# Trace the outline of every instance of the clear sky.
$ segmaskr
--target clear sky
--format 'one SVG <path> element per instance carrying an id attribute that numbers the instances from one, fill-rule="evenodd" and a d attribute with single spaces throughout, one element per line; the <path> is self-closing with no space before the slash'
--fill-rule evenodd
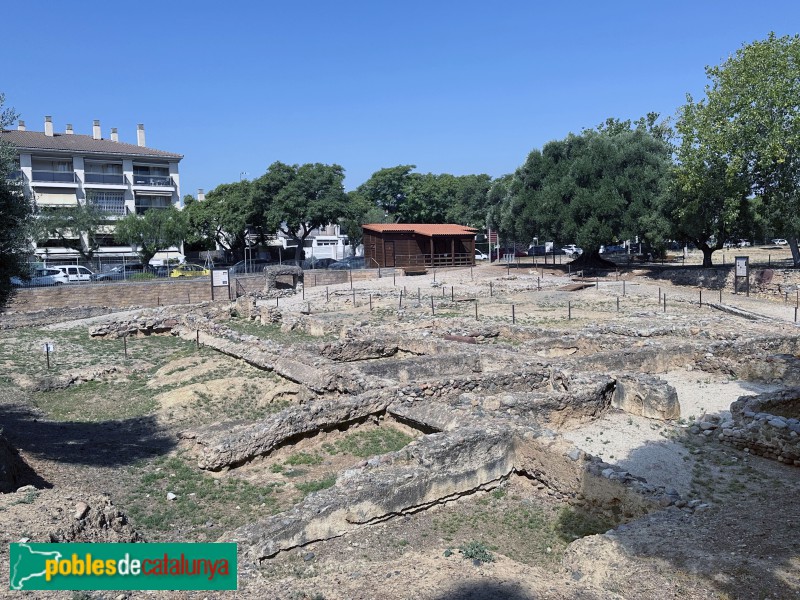
<path id="1" fill-rule="evenodd" d="M 273 161 L 338 163 L 346 169 L 346 189 L 353 189 L 380 168 L 415 163 L 418 172 L 502 175 L 516 170 L 532 149 L 613 117 L 634 119 L 651 111 L 672 117 L 688 93 L 702 97 L 706 81 L 704 66 L 718 64 L 746 42 L 800 31 L 800 4 L 797 0 L 752 2 L 695 0 L 591 2 L 359 1 L 140 1 L 133 3 L 86 0 L 27 1 L 4 5 L 2 36 L 5 57 L 0 91 L 31 130 L 43 131 L 44 115 L 52 115 L 56 132 L 72 123 L 76 133 L 91 134 L 92 121 L 99 118 L 104 138 L 117 126 L 121 141 L 136 143 L 136 123 L 145 124 L 147 146 L 186 155 L 180 166 L 182 195 L 261 175 Z"/>

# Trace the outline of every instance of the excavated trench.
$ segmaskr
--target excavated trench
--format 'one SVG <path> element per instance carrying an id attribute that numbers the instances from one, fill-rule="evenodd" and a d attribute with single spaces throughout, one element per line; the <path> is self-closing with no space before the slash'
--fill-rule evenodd
<path id="1" fill-rule="evenodd" d="M 797 372 L 789 357 L 755 369 L 742 359 L 764 352 L 796 351 L 797 340 L 713 341 L 692 335 L 669 337 L 667 330 L 648 337 L 627 331 L 537 340 L 537 359 L 505 348 L 463 345 L 439 338 L 366 340 L 347 339 L 322 345 L 318 352 L 286 361 L 253 344 L 253 339 L 216 343 L 217 349 L 271 369 L 307 387 L 309 400 L 259 422 L 246 425 L 221 424 L 183 434 L 202 469 L 233 475 L 243 468 L 265 469 L 295 452 L 318 453 L 330 434 L 351 434 L 368 425 L 405 428 L 412 441 L 401 448 L 346 463 L 330 461 L 328 467 L 339 469 L 331 486 L 309 495 L 285 512 L 248 524 L 225 535 L 223 539 L 240 543 L 249 559 L 258 562 L 312 542 L 335 538 L 394 517 L 420 512 L 495 487 L 515 477 L 527 478 L 570 505 L 622 523 L 681 500 L 677 495 L 585 453 L 553 431 L 600 417 L 613 407 L 654 419 L 677 419 L 680 415 L 675 390 L 658 378 L 641 373 L 657 373 L 688 364 L 717 371 L 735 370 L 763 380 Z M 557 367 L 545 359 L 561 358 Z"/>

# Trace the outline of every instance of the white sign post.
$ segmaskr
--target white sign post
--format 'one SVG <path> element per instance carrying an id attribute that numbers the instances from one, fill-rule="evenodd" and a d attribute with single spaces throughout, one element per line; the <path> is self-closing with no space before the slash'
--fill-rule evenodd
<path id="1" fill-rule="evenodd" d="M 738 282 L 740 278 L 744 278 L 746 281 L 746 293 L 749 298 L 749 256 L 737 256 L 735 259 L 735 274 L 734 293 L 737 293 L 738 289 Z"/>
<path id="2" fill-rule="evenodd" d="M 229 273 L 228 269 L 212 269 L 211 276 L 211 288 L 212 302 L 214 299 L 214 293 L 215 287 L 228 287 L 228 298 L 230 301 L 230 292 Z"/>

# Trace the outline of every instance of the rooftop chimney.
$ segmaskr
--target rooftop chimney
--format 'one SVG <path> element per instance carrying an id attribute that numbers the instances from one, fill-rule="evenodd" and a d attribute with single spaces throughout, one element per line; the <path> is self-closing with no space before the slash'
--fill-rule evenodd
<path id="1" fill-rule="evenodd" d="M 45 135 L 51 137 L 53 137 L 53 128 L 52 117 L 50 116 L 45 116 Z"/>
<path id="2" fill-rule="evenodd" d="M 198 189 L 197 195 L 197 199 L 198 201 L 202 201 L 205 200 L 205 196 L 204 191 L 203 189 Z"/>
<path id="3" fill-rule="evenodd" d="M 114 143 L 119 141 L 118 136 L 118 132 L 117 128 L 111 128 L 111 139 Z"/>
<path id="4" fill-rule="evenodd" d="M 137 145 L 141 147 L 146 147 L 145 140 L 145 133 L 143 124 L 137 124 Z"/>
<path id="5" fill-rule="evenodd" d="M 19 120 L 18 125 L 18 131 L 26 131 L 26 128 L 24 120 Z"/>
<path id="6" fill-rule="evenodd" d="M 66 127 L 65 132 L 67 135 L 71 135 L 74 133 L 73 129 L 72 124 L 67 124 Z"/>
<path id="7" fill-rule="evenodd" d="M 99 120 L 94 120 L 93 123 L 93 139 L 98 140 L 102 139 L 101 133 L 100 122 Z"/>

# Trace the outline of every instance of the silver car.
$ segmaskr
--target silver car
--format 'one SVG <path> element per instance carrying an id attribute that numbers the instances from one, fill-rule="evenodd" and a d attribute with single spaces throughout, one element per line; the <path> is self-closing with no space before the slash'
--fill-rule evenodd
<path id="1" fill-rule="evenodd" d="M 18 277 L 10 277 L 11 286 L 20 287 L 28 287 L 51 286 L 60 285 L 68 282 L 67 277 L 61 270 L 54 268 L 39 268 L 34 271 L 29 279 L 25 279 Z"/>

